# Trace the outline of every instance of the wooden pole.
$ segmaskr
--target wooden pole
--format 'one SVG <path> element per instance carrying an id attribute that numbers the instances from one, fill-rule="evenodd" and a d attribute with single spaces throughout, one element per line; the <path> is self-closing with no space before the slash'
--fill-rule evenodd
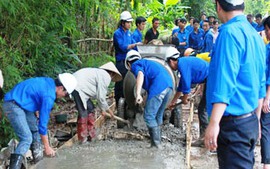
<path id="1" fill-rule="evenodd" d="M 186 137 L 186 164 L 188 169 L 192 168 L 191 167 L 190 160 L 190 151 L 191 147 L 192 137 L 191 129 L 193 120 L 194 108 L 194 99 L 191 99 L 190 102 L 190 111 L 189 118 L 187 122 Z"/>

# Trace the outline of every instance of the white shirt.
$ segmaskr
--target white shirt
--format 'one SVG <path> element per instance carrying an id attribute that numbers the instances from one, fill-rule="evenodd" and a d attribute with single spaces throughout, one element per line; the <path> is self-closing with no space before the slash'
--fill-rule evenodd
<path id="1" fill-rule="evenodd" d="M 108 89 L 108 87 L 111 81 L 111 77 L 108 72 L 102 69 L 96 68 L 84 68 L 77 71 L 73 74 L 77 80 L 78 82 L 76 89 L 78 91 L 84 106 L 86 110 L 87 106 L 87 102 L 89 98 L 94 97 L 96 98 L 98 102 L 98 106 L 100 107 L 102 111 L 105 111 L 109 109 L 109 108 L 108 104 L 106 100 L 106 96 Z"/>

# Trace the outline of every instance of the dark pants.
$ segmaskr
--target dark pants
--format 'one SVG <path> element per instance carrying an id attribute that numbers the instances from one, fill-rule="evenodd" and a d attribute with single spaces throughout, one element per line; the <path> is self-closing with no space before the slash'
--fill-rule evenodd
<path id="1" fill-rule="evenodd" d="M 114 87 L 115 97 L 116 105 L 118 105 L 118 102 L 121 97 L 124 98 L 123 91 L 123 81 L 122 79 L 121 81 L 115 83 L 115 89 Z M 121 74 L 123 79 L 124 79 L 125 76 L 127 72 L 127 69 L 125 67 L 124 60 L 120 61 L 117 61 L 116 63 L 116 67 L 119 71 Z"/>
<path id="2" fill-rule="evenodd" d="M 88 116 L 88 114 L 93 113 L 94 108 L 95 108 L 93 103 L 90 98 L 87 102 L 87 109 L 85 109 L 82 101 L 80 97 L 78 92 L 75 89 L 72 93 L 72 95 L 74 99 L 76 106 L 77 111 L 78 109 L 78 118 L 84 118 Z"/>
<path id="3" fill-rule="evenodd" d="M 206 106 L 206 83 L 205 83 L 202 97 L 198 106 L 198 114 L 199 122 L 200 132 L 200 136 L 204 136 L 206 128 L 207 128 L 208 122 L 208 115 L 206 111 L 205 112 Z"/>
<path id="4" fill-rule="evenodd" d="M 261 149 L 262 163 L 266 164 L 270 164 L 270 113 L 263 113 L 262 111 L 261 117 L 261 121 L 260 119 L 261 125 Z"/>
<path id="5" fill-rule="evenodd" d="M 255 113 L 250 116 L 245 118 L 239 119 L 234 118 L 228 119 L 222 118 L 220 124 L 220 131 L 218 137 L 218 146 L 217 150 L 219 166 L 220 169 L 253 169 L 254 161 L 255 163 L 254 156 L 254 150 L 258 136 L 258 119 Z"/>

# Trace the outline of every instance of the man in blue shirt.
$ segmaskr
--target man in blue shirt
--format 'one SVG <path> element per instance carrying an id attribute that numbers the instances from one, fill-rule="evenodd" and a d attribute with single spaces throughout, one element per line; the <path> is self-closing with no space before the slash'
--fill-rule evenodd
<path id="1" fill-rule="evenodd" d="M 204 35 L 203 42 L 203 46 L 200 52 L 201 53 L 210 52 L 212 50 L 213 44 L 213 35 L 211 31 L 210 32 L 210 27 L 208 19 L 207 21 L 206 19 L 203 23 Z"/>
<path id="2" fill-rule="evenodd" d="M 76 88 L 77 82 L 74 76 L 68 73 L 58 75 L 58 79 L 54 80 L 50 78 L 45 77 L 41 77 L 33 78 L 23 81 L 19 83 L 10 91 L 4 96 L 3 110 L 5 114 L 9 120 L 15 132 L 19 139 L 19 143 L 14 152 L 14 154 L 11 154 L 10 160 L 10 164 L 9 168 L 13 169 L 14 168 L 21 168 L 22 163 L 24 156 L 29 149 L 31 149 L 34 162 L 35 163 L 43 158 L 43 149 L 40 143 L 40 136 L 44 146 L 44 150 L 45 154 L 52 157 L 55 156 L 55 151 L 50 147 L 47 134 L 47 126 L 49 121 L 50 113 L 51 109 L 53 108 L 55 99 L 64 97 L 69 94 Z M 35 113 L 38 111 L 38 119 Z"/>
<path id="3" fill-rule="evenodd" d="M 261 140 L 261 155 L 262 161 L 260 161 L 264 164 L 263 169 L 270 169 L 270 123 L 270 77 L 270 42 L 266 47 L 266 65 L 267 63 L 266 72 L 266 89 L 267 89 L 265 98 L 264 98 L 262 111 L 261 116 L 261 135 L 262 133 Z M 269 41 L 270 39 L 270 16 L 268 16 L 265 20 L 263 24 L 264 28 L 265 26 L 265 31 L 266 37 Z"/>
<path id="4" fill-rule="evenodd" d="M 251 24 L 254 29 L 256 29 L 257 25 L 258 24 L 253 21 L 254 19 L 253 15 L 252 14 L 248 14 L 247 17 L 248 22 Z"/>
<path id="5" fill-rule="evenodd" d="M 202 30 L 203 26 L 203 21 L 208 19 L 207 18 L 207 17 L 205 12 L 202 12 L 201 15 L 200 27 Z"/>
<path id="6" fill-rule="evenodd" d="M 124 61 L 126 57 L 127 52 L 131 49 L 135 49 L 135 48 L 137 44 L 132 37 L 131 33 L 129 30 L 131 26 L 131 24 L 133 20 L 131 14 L 127 11 L 123 11 L 120 16 L 120 20 L 118 29 L 114 32 L 113 38 L 113 42 L 115 50 L 116 66 L 123 78 L 124 78 L 127 72 L 127 70 L 124 65 Z M 118 102 L 121 97 L 123 98 L 123 82 L 122 80 L 120 81 L 115 83 L 115 89 L 114 87 L 116 104 L 118 105 Z"/>
<path id="7" fill-rule="evenodd" d="M 172 70 L 176 71 L 178 70 L 181 76 L 179 81 L 179 85 L 178 86 L 177 91 L 169 106 L 169 107 L 173 107 L 182 93 L 184 94 L 181 98 L 183 104 L 187 104 L 188 102 L 188 94 L 190 93 L 192 84 L 200 84 L 205 83 L 208 75 L 208 70 L 209 66 L 208 62 L 205 61 L 201 59 L 194 57 L 183 57 L 179 58 L 180 53 L 173 47 L 171 47 L 167 49 L 166 54 L 166 60 L 168 64 L 172 69 Z M 204 136 L 205 130 L 208 124 L 208 116 L 206 112 L 205 113 L 206 101 L 205 92 L 206 88 L 204 88 L 202 98 L 199 104 L 198 111 L 200 130 L 200 138 L 202 139 Z M 202 141 L 199 142 L 203 143 Z"/>
<path id="8" fill-rule="evenodd" d="M 193 23 L 195 22 L 193 22 L 195 18 L 194 17 L 190 17 L 189 20 L 189 24 L 190 25 L 186 26 L 186 30 L 190 33 L 192 32 L 194 28 L 193 27 Z"/>
<path id="9" fill-rule="evenodd" d="M 181 52 L 179 53 L 184 53 L 184 51 L 187 47 L 188 49 L 188 39 L 189 33 L 185 28 L 185 26 L 187 22 L 185 18 L 182 18 L 178 21 L 177 26 L 179 26 L 179 28 L 175 29 L 172 31 L 172 35 L 173 37 L 177 37 L 179 40 L 179 45 L 175 47 L 177 47 L 177 49 Z"/>
<path id="10" fill-rule="evenodd" d="M 141 59 L 140 55 L 136 50 L 132 50 L 128 52 L 125 63 L 126 68 L 130 70 L 134 74 L 136 78 L 136 103 L 140 105 L 143 101 L 141 94 L 142 88 L 146 90 L 148 94 L 144 111 L 144 119 L 148 128 L 150 136 L 151 142 L 151 147 L 155 147 L 159 148 L 161 143 L 161 136 L 160 127 L 163 122 L 163 114 L 168 102 L 171 95 L 173 86 L 173 82 L 171 77 L 165 67 L 158 63 L 157 62 L 145 59 Z"/>
<path id="11" fill-rule="evenodd" d="M 219 168 L 223 169 L 240 168 L 253 168 L 254 162 L 254 150 L 256 142 L 258 138 L 259 129 L 258 118 L 260 118 L 262 99 L 265 95 L 265 47 L 262 39 L 248 21 L 243 13 L 244 7 L 244 0 L 216 0 L 216 9 L 219 20 L 223 23 L 219 30 L 219 35 L 211 54 L 211 60 L 209 68 L 209 73 L 207 81 L 207 111 L 211 117 L 205 135 L 205 145 L 209 150 L 213 150 L 217 149 Z"/>
<path id="12" fill-rule="evenodd" d="M 136 18 L 136 27 L 137 27 L 134 32 L 133 31 L 132 37 L 135 42 L 142 42 L 142 33 L 140 33 L 144 30 L 145 26 L 146 19 L 144 17 L 140 16 Z"/>
<path id="13" fill-rule="evenodd" d="M 189 40 L 188 38 L 189 43 L 189 47 L 195 49 L 193 50 L 198 50 L 202 49 L 203 44 L 203 40 L 204 32 L 200 27 L 199 29 L 199 21 L 196 19 L 194 19 L 193 24 L 194 29 L 189 35 Z"/>
<path id="14" fill-rule="evenodd" d="M 260 32 L 264 30 L 264 27 L 262 21 L 262 15 L 261 14 L 257 14 L 255 17 L 256 20 L 255 20 L 257 24 L 255 28 L 257 32 Z"/>

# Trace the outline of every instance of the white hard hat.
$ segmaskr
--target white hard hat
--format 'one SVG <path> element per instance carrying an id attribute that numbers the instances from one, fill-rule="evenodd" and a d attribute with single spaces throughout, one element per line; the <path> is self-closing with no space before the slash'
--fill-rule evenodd
<path id="1" fill-rule="evenodd" d="M 2 73 L 1 69 L 0 71 L 0 87 L 3 88 L 4 79 Z"/>
<path id="2" fill-rule="evenodd" d="M 225 1 L 230 4 L 234 6 L 242 5 L 244 2 L 244 0 L 222 0 Z M 216 0 L 212 0 L 214 4 L 216 1 Z"/>
<path id="3" fill-rule="evenodd" d="M 165 59 L 166 57 L 166 61 L 169 61 L 167 60 L 171 58 L 175 59 L 179 58 L 180 52 L 174 47 L 170 47 L 166 50 Z"/>
<path id="4" fill-rule="evenodd" d="M 133 21 L 133 19 L 129 11 L 123 11 L 120 15 L 120 20 L 128 21 L 129 22 Z"/>
<path id="5" fill-rule="evenodd" d="M 140 53 L 135 50 L 130 50 L 127 54 L 125 60 L 125 66 L 127 70 L 128 68 L 127 62 L 129 62 L 137 59 L 141 59 L 142 58 L 140 54 L 138 54 Z"/>
<path id="6" fill-rule="evenodd" d="M 69 73 L 62 73 L 64 74 L 59 74 L 58 77 L 60 81 L 63 85 L 67 92 L 70 94 L 73 92 L 76 87 L 78 82 L 77 81 L 75 77 L 73 77 L 75 76 Z"/>
<path id="7" fill-rule="evenodd" d="M 234 6 L 241 5 L 244 3 L 244 0 L 224 0 L 228 3 L 229 3 Z"/>

